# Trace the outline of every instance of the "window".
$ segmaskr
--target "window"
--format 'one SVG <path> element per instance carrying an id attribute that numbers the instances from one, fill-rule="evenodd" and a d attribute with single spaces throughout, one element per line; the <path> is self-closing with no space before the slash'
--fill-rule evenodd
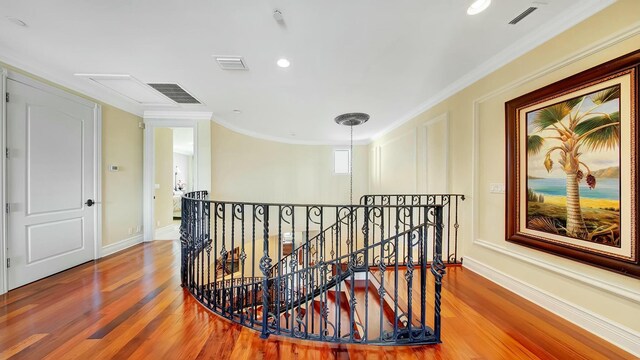
<path id="1" fill-rule="evenodd" d="M 334 174 L 350 174 L 350 150 L 334 150 Z"/>

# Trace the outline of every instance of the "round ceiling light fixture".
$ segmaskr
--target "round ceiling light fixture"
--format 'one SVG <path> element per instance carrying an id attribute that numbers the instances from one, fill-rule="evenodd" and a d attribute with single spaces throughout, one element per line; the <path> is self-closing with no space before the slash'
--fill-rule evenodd
<path id="1" fill-rule="evenodd" d="M 290 62 L 289 60 L 285 58 L 282 58 L 277 61 L 277 65 L 282 68 L 286 68 L 290 66 Z"/>
<path id="2" fill-rule="evenodd" d="M 491 0 L 476 0 L 471 4 L 467 10 L 467 14 L 470 15 L 475 15 L 480 13 L 485 10 L 490 6 L 491 2 Z"/>
<path id="3" fill-rule="evenodd" d="M 355 126 L 360 125 L 365 123 L 369 120 L 370 116 L 365 113 L 347 113 L 338 116 L 334 119 L 336 123 L 340 125 L 351 126 Z"/>

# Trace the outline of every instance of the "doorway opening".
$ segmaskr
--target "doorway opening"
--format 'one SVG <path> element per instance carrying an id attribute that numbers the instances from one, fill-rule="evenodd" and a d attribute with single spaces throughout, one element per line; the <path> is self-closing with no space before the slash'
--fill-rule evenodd
<path id="1" fill-rule="evenodd" d="M 157 127 L 153 129 L 154 133 L 154 224 L 154 240 L 174 240 L 179 239 L 179 230 L 181 214 L 181 199 L 184 194 L 194 189 L 194 174 L 195 170 L 194 153 L 194 129 L 182 127 Z"/>
<path id="2" fill-rule="evenodd" d="M 209 190 L 211 182 L 211 113 L 206 112 L 146 111 L 144 115 L 145 129 L 144 133 L 143 184 L 143 241 L 149 241 L 156 240 L 160 238 L 174 240 L 179 238 L 179 234 L 175 231 L 170 234 L 168 226 L 173 225 L 177 230 L 174 214 L 173 202 L 175 198 L 177 202 L 181 192 L 192 190 Z M 158 166 L 156 166 L 156 129 L 164 133 L 165 142 L 171 142 L 170 146 L 165 146 L 163 161 L 158 161 Z M 160 227 L 156 216 L 156 203 L 162 201 L 164 205 Z M 174 166 L 174 133 L 176 137 L 176 153 L 188 156 L 185 166 L 184 157 L 178 156 Z M 156 173 L 160 174 L 157 179 L 164 178 L 161 182 L 156 181 Z M 163 196 L 164 200 L 153 197 L 159 195 Z M 166 227 L 165 231 L 161 231 L 158 235 L 158 230 Z M 165 168 L 156 172 L 157 167 Z M 160 184 L 160 188 L 156 188 L 156 184 Z M 168 131 L 172 135 L 165 135 Z M 175 214 L 179 213 L 177 208 Z"/>

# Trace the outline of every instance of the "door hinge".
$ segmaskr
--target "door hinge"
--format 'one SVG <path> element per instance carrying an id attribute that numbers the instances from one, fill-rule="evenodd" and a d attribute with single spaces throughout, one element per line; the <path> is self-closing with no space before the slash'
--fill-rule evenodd
<path id="1" fill-rule="evenodd" d="M 10 100 L 10 93 L 8 92 L 6 92 L 5 97 L 7 104 Z"/>
<path id="2" fill-rule="evenodd" d="M 8 214 L 10 211 L 10 204 L 8 203 L 6 203 L 5 208 L 5 212 Z"/>
<path id="3" fill-rule="evenodd" d="M 11 265 L 10 258 L 7 258 L 7 268 L 10 268 Z"/>
<path id="4" fill-rule="evenodd" d="M 9 148 L 6 148 L 5 151 L 5 156 L 8 160 L 9 156 Z"/>

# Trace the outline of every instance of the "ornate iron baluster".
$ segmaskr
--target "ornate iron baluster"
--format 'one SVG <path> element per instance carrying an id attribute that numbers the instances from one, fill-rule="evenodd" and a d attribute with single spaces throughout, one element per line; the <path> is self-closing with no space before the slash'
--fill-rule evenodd
<path id="1" fill-rule="evenodd" d="M 442 218 L 442 208 L 439 207 L 434 208 L 436 233 L 435 238 L 435 253 L 431 268 L 432 273 L 435 279 L 435 287 L 434 294 L 435 298 L 434 303 L 434 335 L 437 342 L 441 342 L 441 295 L 442 279 L 446 272 L 445 269 L 445 265 L 442 260 L 442 229 L 443 225 Z"/>
<path id="2" fill-rule="evenodd" d="M 267 205 L 263 205 L 261 206 L 263 217 L 263 256 L 260 261 L 260 269 L 263 275 L 262 290 L 262 321 L 261 338 L 266 339 L 269 335 L 268 321 L 269 315 L 269 295 L 268 293 L 269 285 L 268 285 L 272 259 L 269 256 L 269 209 Z"/>

